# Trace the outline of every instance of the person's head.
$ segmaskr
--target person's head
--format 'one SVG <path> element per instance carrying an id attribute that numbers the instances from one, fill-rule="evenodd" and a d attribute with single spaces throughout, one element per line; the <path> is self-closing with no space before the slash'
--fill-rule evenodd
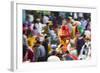
<path id="1" fill-rule="evenodd" d="M 66 51 L 66 54 L 70 54 L 70 52 L 68 51 Z"/>
<path id="2" fill-rule="evenodd" d="M 84 33 L 84 37 L 86 41 L 90 41 L 91 39 L 91 32 L 88 30 L 87 29 Z"/>
<path id="3" fill-rule="evenodd" d="M 36 43 L 32 46 L 32 50 L 35 50 L 37 47 Z"/>
<path id="4" fill-rule="evenodd" d="M 49 15 L 47 13 L 45 16 L 49 17 Z"/>
<path id="5" fill-rule="evenodd" d="M 28 40 L 28 46 L 31 46 L 31 41 Z"/>
<path id="6" fill-rule="evenodd" d="M 41 20 L 39 19 L 41 18 L 38 18 L 36 20 L 38 24 Z"/>
<path id="7" fill-rule="evenodd" d="M 30 21 L 28 22 L 33 22 L 34 20 L 34 16 L 30 14 L 29 13 L 26 17 L 26 20 Z"/>
<path id="8" fill-rule="evenodd" d="M 35 25 L 33 27 L 34 30 L 37 29 Z"/>
<path id="9" fill-rule="evenodd" d="M 47 21 L 46 26 L 49 26 L 49 22 L 48 23 Z"/>
<path id="10" fill-rule="evenodd" d="M 31 30 L 27 30 L 27 37 L 33 37 L 32 31 Z"/>
<path id="11" fill-rule="evenodd" d="M 67 23 L 71 23 L 73 19 L 72 18 L 70 15 L 67 19 Z"/>
<path id="12" fill-rule="evenodd" d="M 48 36 L 47 35 L 44 37 L 46 42 L 48 42 Z"/>
<path id="13" fill-rule="evenodd" d="M 38 39 L 36 43 L 37 46 L 41 45 L 41 43 Z"/>
<path id="14" fill-rule="evenodd" d="M 81 19 L 81 20 L 85 20 L 83 16 Z"/>
<path id="15" fill-rule="evenodd" d="M 81 24 L 81 22 L 79 21 L 74 21 L 72 25 L 75 26 L 80 26 Z"/>
<path id="16" fill-rule="evenodd" d="M 56 55 L 57 53 L 54 49 L 51 54 L 52 55 Z"/>
<path id="17" fill-rule="evenodd" d="M 66 25 L 67 23 L 66 19 L 63 19 L 62 21 L 62 25 Z"/>

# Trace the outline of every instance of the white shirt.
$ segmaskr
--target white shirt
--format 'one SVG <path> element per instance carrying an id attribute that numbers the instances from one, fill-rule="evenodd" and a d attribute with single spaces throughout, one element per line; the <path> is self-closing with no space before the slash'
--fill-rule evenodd
<path id="1" fill-rule="evenodd" d="M 45 24 L 49 21 L 49 17 L 45 16 L 43 18 L 43 23 Z"/>
<path id="2" fill-rule="evenodd" d="M 57 62 L 58 61 L 59 62 L 60 61 L 59 57 L 55 56 L 51 56 L 49 57 L 48 58 L 48 62 Z"/>
<path id="3" fill-rule="evenodd" d="M 84 30 L 86 28 L 87 22 L 86 20 L 82 20 L 80 21 L 83 28 Z"/>
<path id="4" fill-rule="evenodd" d="M 49 32 L 53 40 L 57 39 L 55 38 L 57 37 L 55 32 L 53 31 L 55 30 L 50 30 Z"/>
<path id="5" fill-rule="evenodd" d="M 42 30 L 45 25 L 41 23 L 36 23 L 35 26 L 37 29 L 37 30 L 39 33 L 40 35 L 42 32 Z"/>

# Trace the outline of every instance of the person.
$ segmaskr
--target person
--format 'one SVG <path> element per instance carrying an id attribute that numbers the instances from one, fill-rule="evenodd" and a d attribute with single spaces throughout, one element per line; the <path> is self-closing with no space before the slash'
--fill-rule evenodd
<path id="1" fill-rule="evenodd" d="M 83 36 L 79 34 L 77 34 L 77 39 L 76 43 L 77 55 L 79 56 L 81 50 L 83 45 L 85 44 L 84 36 Z"/>
<path id="2" fill-rule="evenodd" d="M 47 21 L 46 26 L 43 27 L 43 32 L 41 32 L 45 35 L 49 35 L 50 26 L 49 25 L 49 21 L 48 23 Z"/>
<path id="3" fill-rule="evenodd" d="M 72 27 L 72 31 L 71 34 L 72 38 L 75 38 L 78 32 L 81 36 L 82 35 L 84 31 L 83 27 L 82 27 L 80 22 L 78 21 L 73 21 Z"/>
<path id="4" fill-rule="evenodd" d="M 69 28 L 66 24 L 66 21 L 63 21 L 63 23 L 61 27 L 58 31 L 58 34 L 59 38 L 63 40 L 64 38 L 69 39 L 70 39 L 70 32 Z"/>
<path id="5" fill-rule="evenodd" d="M 49 62 L 57 62 L 61 61 L 59 56 L 58 55 L 57 51 L 54 49 L 53 49 L 50 54 L 47 60 Z"/>
<path id="6" fill-rule="evenodd" d="M 36 60 L 39 62 L 47 60 L 45 59 L 46 57 L 46 51 L 44 47 L 40 41 L 39 40 L 35 43 L 37 44 L 36 55 Z"/>
<path id="7" fill-rule="evenodd" d="M 28 36 L 32 31 L 33 33 L 33 28 L 34 22 L 33 24 L 34 19 L 34 15 L 28 14 L 27 13 L 26 20 L 27 21 L 23 22 L 23 33 L 25 33 L 25 34 L 28 38 Z"/>
<path id="8" fill-rule="evenodd" d="M 57 62 L 61 61 L 58 56 L 52 55 L 53 56 L 49 56 L 47 61 L 50 62 Z"/>
<path id="9" fill-rule="evenodd" d="M 26 24 L 31 31 L 33 30 L 33 26 L 34 24 L 33 23 L 34 19 L 34 15 L 28 14 L 26 17 L 26 21 L 23 23 Z"/>
<path id="10" fill-rule="evenodd" d="M 33 46 L 36 42 L 36 37 L 31 34 L 30 33 L 27 39 L 28 45 L 28 46 L 32 48 Z"/>
<path id="11" fill-rule="evenodd" d="M 68 44 L 69 46 L 70 38 L 70 31 L 67 25 L 66 26 L 66 21 L 63 21 L 63 25 L 61 27 L 58 32 L 58 35 L 60 43 L 59 45 L 63 45 L 64 49 L 63 47 L 63 51 L 67 52 L 65 51 L 67 51 Z"/>
<path id="12" fill-rule="evenodd" d="M 90 30 L 91 32 L 91 25 L 90 27 L 91 23 L 89 19 L 87 19 L 88 22 L 85 30 Z"/>
<path id="13" fill-rule="evenodd" d="M 62 25 L 62 21 L 64 17 L 61 15 L 59 15 L 58 18 L 58 24 L 59 26 Z"/>
<path id="14" fill-rule="evenodd" d="M 45 50 L 45 55 L 46 53 L 45 58 L 46 56 L 45 61 L 47 61 L 48 55 L 48 45 L 49 43 L 48 36 L 43 37 L 45 38 L 42 44 L 44 46 Z"/>
<path id="15" fill-rule="evenodd" d="M 65 60 L 78 60 L 78 57 L 72 54 L 68 51 L 66 51 L 66 53 L 62 55 L 64 61 Z"/>
<path id="16" fill-rule="evenodd" d="M 35 36 L 41 35 L 40 34 L 37 29 L 34 23 L 32 34 Z"/>
<path id="17" fill-rule="evenodd" d="M 76 21 L 73 20 L 72 26 L 71 37 L 73 40 L 76 36 L 77 25 Z"/>
<path id="18" fill-rule="evenodd" d="M 77 52 L 76 45 L 76 39 L 71 39 L 70 42 L 70 48 L 69 46 L 68 51 L 71 52 L 69 53 L 74 55 L 77 56 Z"/>
<path id="19" fill-rule="evenodd" d="M 90 59 L 91 53 L 90 54 L 91 50 L 90 42 L 86 42 L 83 46 L 81 50 L 80 54 L 78 58 L 81 60 L 83 60 Z"/>
<path id="20" fill-rule="evenodd" d="M 69 51 L 70 45 L 69 40 L 66 44 L 65 42 L 60 44 L 59 44 L 57 48 L 56 49 L 57 52 L 61 54 L 65 53 L 68 49 Z"/>
<path id="21" fill-rule="evenodd" d="M 25 61 L 34 62 L 36 61 L 35 54 L 36 45 L 35 45 L 31 48 L 32 47 L 28 47 L 28 49 L 25 55 L 25 58 L 24 56 Z"/>
<path id="22" fill-rule="evenodd" d="M 81 51 L 79 55 L 79 59 L 82 60 L 90 59 L 91 57 L 91 42 L 90 44 L 91 38 L 91 34 L 89 30 L 86 30 L 84 34 L 85 36 L 85 43 L 82 47 Z"/>
<path id="23" fill-rule="evenodd" d="M 26 35 L 27 37 L 28 32 L 27 34 L 28 27 L 24 22 L 22 29 L 23 27 L 23 35 Z"/>
<path id="24" fill-rule="evenodd" d="M 84 29 L 86 29 L 87 23 L 88 23 L 87 20 L 86 20 L 82 17 L 80 21 L 83 28 Z"/>
<path id="25" fill-rule="evenodd" d="M 28 48 L 27 38 L 24 32 L 23 37 L 23 61 L 25 61 L 25 59 L 24 58 Z"/>
<path id="26" fill-rule="evenodd" d="M 49 19 L 48 15 L 44 15 L 43 18 L 43 24 L 44 24 L 48 23 Z"/>
<path id="27" fill-rule="evenodd" d="M 50 28 L 49 33 L 52 40 L 52 41 L 56 41 L 57 39 L 57 35 L 53 28 Z"/>
<path id="28" fill-rule="evenodd" d="M 68 17 L 67 20 L 67 24 L 71 33 L 72 30 L 72 24 L 73 20 L 72 17 Z"/>
<path id="29" fill-rule="evenodd" d="M 37 21 L 34 25 L 34 26 L 37 30 L 39 34 L 42 34 L 42 30 L 45 25 L 41 23 L 41 22 L 40 18 L 37 18 L 36 21 Z"/>

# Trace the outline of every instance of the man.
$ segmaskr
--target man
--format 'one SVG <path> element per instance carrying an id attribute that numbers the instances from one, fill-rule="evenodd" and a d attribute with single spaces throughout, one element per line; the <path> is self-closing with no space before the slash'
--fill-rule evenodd
<path id="1" fill-rule="evenodd" d="M 45 49 L 45 58 L 46 56 L 45 61 L 47 61 L 48 55 L 48 45 L 49 43 L 48 36 L 43 37 L 45 38 L 42 44 L 43 44 L 43 45 Z"/>
<path id="2" fill-rule="evenodd" d="M 37 21 L 34 25 L 36 28 L 39 34 L 42 34 L 42 30 L 45 25 L 41 23 L 41 22 L 40 18 L 37 18 L 36 21 Z"/>
<path id="3" fill-rule="evenodd" d="M 43 24 L 46 24 L 49 20 L 49 19 L 48 15 L 44 15 L 43 18 Z"/>
<path id="4" fill-rule="evenodd" d="M 36 54 L 36 58 L 38 62 L 43 61 L 45 61 L 46 56 L 46 52 L 44 47 L 40 41 L 37 41 L 36 45 L 37 44 Z"/>
<path id="5" fill-rule="evenodd" d="M 87 29 L 84 33 L 85 37 L 85 43 L 82 47 L 79 57 L 79 59 L 84 60 L 84 59 L 87 60 L 91 58 L 91 32 L 88 30 Z"/>
<path id="6" fill-rule="evenodd" d="M 81 20 L 82 21 L 80 21 L 83 28 L 84 29 L 86 29 L 87 23 L 88 23 L 87 20 L 86 21 L 83 17 Z"/>

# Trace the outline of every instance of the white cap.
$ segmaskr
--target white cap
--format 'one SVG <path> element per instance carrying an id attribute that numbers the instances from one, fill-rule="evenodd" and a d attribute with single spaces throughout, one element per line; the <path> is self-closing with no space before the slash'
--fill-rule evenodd
<path id="1" fill-rule="evenodd" d="M 28 17 L 29 17 L 29 21 L 32 22 L 34 19 L 34 15 L 29 14 Z"/>
<path id="2" fill-rule="evenodd" d="M 58 61 L 59 62 L 60 61 L 59 57 L 55 56 L 51 56 L 49 57 L 48 58 L 48 62 L 57 62 Z"/>
<path id="3" fill-rule="evenodd" d="M 91 32 L 88 30 L 86 30 L 84 34 L 86 37 L 90 37 L 91 36 Z"/>

